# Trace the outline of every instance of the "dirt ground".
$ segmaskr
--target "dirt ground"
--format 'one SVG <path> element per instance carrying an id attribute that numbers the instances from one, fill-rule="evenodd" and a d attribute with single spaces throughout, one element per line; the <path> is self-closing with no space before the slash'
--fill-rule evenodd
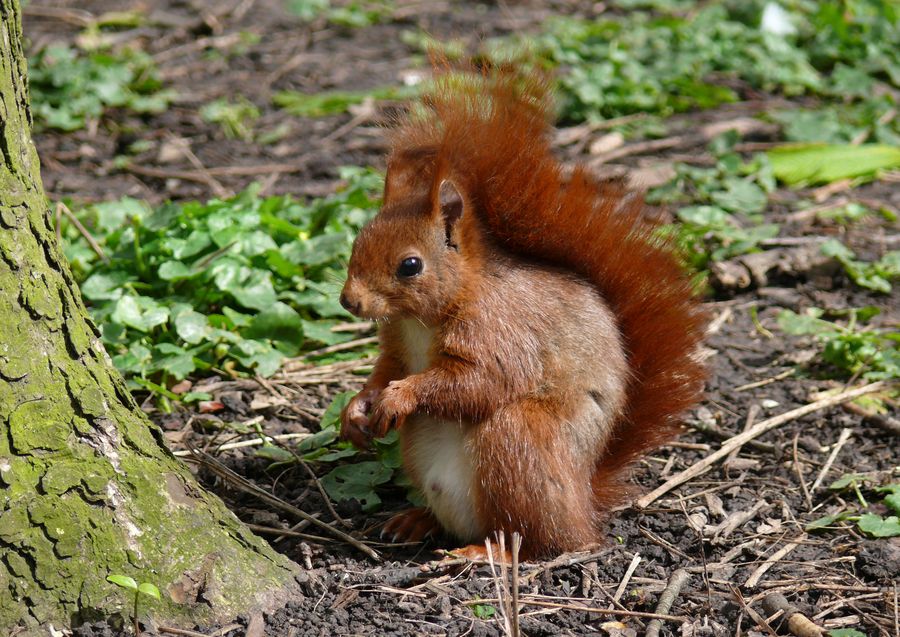
<path id="1" fill-rule="evenodd" d="M 619 612 L 653 613 L 661 592 L 679 568 L 689 575 L 667 614 L 681 619 L 664 622 L 660 635 L 766 634 L 751 616 L 769 616 L 760 601 L 775 591 L 826 628 L 855 628 L 870 636 L 896 636 L 900 538 L 867 540 L 853 526 L 809 535 L 803 525 L 841 507 L 843 495 L 827 490 L 829 482 L 848 472 L 869 473 L 875 482 L 887 481 L 900 463 L 897 438 L 875 422 L 838 407 L 793 419 L 752 441 L 727 459 L 648 504 L 615 512 L 598 550 L 520 567 L 521 627 L 524 635 L 629 635 L 645 632 L 651 619 Z M 95 131 L 36 134 L 46 190 L 52 199 L 107 200 L 127 195 L 155 202 L 171 199 L 204 199 L 241 190 L 255 179 L 265 192 L 315 196 L 334 190 L 340 165 L 383 165 L 384 142 L 379 122 L 393 106 L 384 104 L 374 114 L 302 119 L 272 107 L 270 96 L 276 90 L 364 89 L 397 82 L 402 73 L 419 67 L 421 56 L 401 41 L 401 32 L 419 27 L 439 37 L 463 37 L 473 42 L 490 36 L 537 30 L 550 12 L 590 14 L 596 4 L 569 2 L 460 5 L 443 2 L 401 2 L 392 21 L 362 29 L 300 23 L 275 0 L 212 3 L 169 0 L 151 4 L 149 21 L 127 35 L 156 59 L 164 81 L 179 93 L 174 107 L 155 117 L 112 112 Z M 353 533 L 381 552 L 382 560 L 372 561 L 353 548 L 318 536 L 318 531 L 294 527 L 297 520 L 236 489 L 204 470 L 200 477 L 243 519 L 270 537 L 274 546 L 305 567 L 302 597 L 270 616 L 238 619 L 232 626 L 197 628 L 206 635 L 501 635 L 497 583 L 488 565 L 437 562 L 446 542 L 409 546 L 385 545 L 378 540 L 377 526 L 405 504 L 400 489 L 387 489 L 382 510 L 370 516 L 346 502 L 335 506 Z M 725 285 L 709 303 L 713 326 L 708 344 L 711 371 L 705 402 L 688 416 L 684 436 L 638 464 L 634 478 L 645 494 L 710 454 L 722 440 L 759 421 L 809 403 L 834 384 L 793 368 L 812 353 L 812 343 L 781 338 L 773 319 L 782 308 L 881 306 L 884 316 L 897 315 L 897 299 L 864 293 L 838 273 L 787 270 L 744 292 Z M 169 416 L 151 413 L 178 449 L 188 434 L 197 446 L 217 446 L 204 422 L 256 419 L 269 435 L 315 430 L 318 417 L 336 392 L 360 384 L 350 372 L 365 360 L 321 372 L 297 366 L 266 383 L 212 379 L 199 381 L 225 408 L 214 415 L 182 412 Z M 263 489 L 332 524 L 334 518 L 303 468 L 273 469 L 249 447 L 222 452 L 218 459 Z M 80 31 L 79 13 L 127 9 L 134 2 L 54 2 L 39 0 L 25 6 L 25 33 L 32 49 L 55 41 L 70 42 Z M 205 123 L 197 109 L 214 98 L 245 96 L 262 111 L 258 129 L 288 131 L 276 144 L 264 145 L 225 138 L 218 125 Z M 780 191 L 766 218 L 784 225 L 780 239 L 765 246 L 774 254 L 837 231 L 789 214 L 796 192 Z M 674 160 L 708 162 L 704 143 L 688 143 L 663 152 L 630 154 L 597 169 L 605 173 L 634 174 L 641 180 Z M 766 96 L 746 95 L 744 102 L 674 119 L 670 133 L 753 114 L 766 107 Z M 857 225 L 844 239 L 863 256 L 897 237 L 884 220 Z M 877 182 L 853 192 L 854 198 L 900 209 L 900 188 Z M 147 142 L 128 170 L 117 167 L 116 157 L 137 140 Z M 122 634 L 105 623 L 77 630 L 81 637 Z M 778 139 L 778 130 L 762 130 L 744 142 L 763 143 Z M 577 160 L 589 143 L 559 149 L 568 159 Z M 241 31 L 259 34 L 258 42 L 241 43 Z M 313 535 L 288 537 L 277 532 L 289 528 Z M 475 603 L 496 609 L 495 617 L 485 617 Z M 166 634 L 163 627 L 150 623 L 145 634 Z M 784 631 L 775 619 L 770 634 Z"/>

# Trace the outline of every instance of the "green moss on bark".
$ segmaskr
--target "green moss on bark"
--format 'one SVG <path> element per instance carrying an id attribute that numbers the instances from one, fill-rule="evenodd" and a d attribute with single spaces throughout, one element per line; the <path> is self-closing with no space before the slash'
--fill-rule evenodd
<path id="1" fill-rule="evenodd" d="M 209 622 L 228 619 L 251 608 L 272 606 L 273 592 L 291 589 L 296 567 L 247 531 L 219 500 L 200 490 L 186 468 L 161 445 L 161 438 L 134 403 L 103 350 L 56 242 L 40 180 L 38 159 L 31 141 L 19 9 L 14 0 L 0 0 L 0 253 L 0 485 L 0 635 L 25 627 L 25 634 L 46 635 L 46 625 L 65 626 L 127 610 L 125 596 L 105 578 L 113 572 L 156 584 L 164 593 L 162 602 L 147 606 L 154 616 L 172 622 Z"/>

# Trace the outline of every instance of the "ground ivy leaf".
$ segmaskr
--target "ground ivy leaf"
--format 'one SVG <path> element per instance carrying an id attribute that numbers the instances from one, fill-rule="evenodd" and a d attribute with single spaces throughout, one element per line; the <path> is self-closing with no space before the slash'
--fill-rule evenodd
<path id="1" fill-rule="evenodd" d="M 894 483 L 876 489 L 877 492 L 882 493 L 889 493 L 884 499 L 883 502 L 897 513 L 900 514 L 900 483 Z"/>
<path id="2" fill-rule="evenodd" d="M 179 346 L 169 343 L 160 343 L 154 348 L 161 356 L 157 359 L 156 364 L 159 368 L 171 373 L 176 379 L 180 380 L 185 378 L 196 369 L 192 353 Z"/>
<path id="3" fill-rule="evenodd" d="M 111 317 L 114 321 L 141 331 L 147 332 L 156 326 L 165 323 L 168 319 L 168 309 L 161 306 L 148 297 L 137 297 L 129 295 L 120 298 L 117 302 Z"/>
<path id="4" fill-rule="evenodd" d="M 320 429 L 324 430 L 328 429 L 339 430 L 340 426 L 340 416 L 341 412 L 355 395 L 358 392 L 346 391 L 336 395 L 324 413 L 320 422 Z"/>
<path id="5" fill-rule="evenodd" d="M 275 343 L 284 354 L 291 356 L 296 355 L 304 338 L 303 322 L 299 314 L 287 304 L 279 301 L 274 303 L 269 307 L 258 314 L 252 319 L 245 333 L 246 338 L 259 339 L 267 339 Z"/>
<path id="6" fill-rule="evenodd" d="M 841 490 L 846 488 L 854 483 L 859 483 L 863 481 L 864 477 L 859 474 L 852 473 L 850 474 L 845 474 L 833 482 L 828 488 L 832 490 Z"/>
<path id="7" fill-rule="evenodd" d="M 265 310 L 276 304 L 277 296 L 271 278 L 271 273 L 259 270 L 253 270 L 248 278 L 242 285 L 233 287 L 228 290 L 240 304 L 248 308 L 259 310 Z"/>
<path id="8" fill-rule="evenodd" d="M 726 190 L 713 193 L 712 198 L 714 202 L 726 210 L 748 214 L 762 212 L 765 208 L 767 201 L 766 193 L 757 184 L 745 179 L 732 178 L 726 181 Z"/>
<path id="9" fill-rule="evenodd" d="M 194 273 L 189 267 L 178 261 L 167 261 L 162 263 L 158 269 L 158 274 L 161 279 L 168 281 L 185 279 L 191 277 Z"/>
<path id="10" fill-rule="evenodd" d="M 829 637 L 867 637 L 865 633 L 863 633 L 858 630 L 851 628 L 841 628 L 839 629 L 833 629 L 828 631 Z"/>
<path id="11" fill-rule="evenodd" d="M 363 510 L 370 511 L 376 508 L 381 501 L 374 488 L 389 481 L 394 472 L 379 461 L 367 461 L 359 463 L 343 465 L 335 468 L 320 480 L 330 497 L 338 501 L 350 499 L 356 499 L 361 502 Z"/>
<path id="12" fill-rule="evenodd" d="M 193 256 L 199 253 L 208 247 L 212 242 L 208 232 L 198 230 L 194 230 L 185 238 L 174 237 L 168 238 L 164 241 L 164 246 L 172 252 L 172 256 L 179 260 Z"/>
<path id="13" fill-rule="evenodd" d="M 900 518 L 897 516 L 892 516 L 885 518 L 875 514 L 867 513 L 860 516 L 857 521 L 857 525 L 860 530 L 874 537 L 893 537 L 900 536 Z"/>
<path id="14" fill-rule="evenodd" d="M 339 323 L 338 321 L 330 320 L 320 320 L 316 321 L 302 321 L 303 333 L 307 340 L 315 341 L 325 345 L 332 345 L 352 340 L 354 334 L 345 332 L 335 332 L 330 329 Z"/>
<path id="15" fill-rule="evenodd" d="M 174 320 L 175 328 L 178 336 L 191 345 L 200 343 L 207 336 L 208 326 L 208 321 L 206 316 L 190 309 L 181 313 L 176 316 Z"/>
<path id="16" fill-rule="evenodd" d="M 842 511 L 837 513 L 832 514 L 821 517 L 809 523 L 805 527 L 805 531 L 813 531 L 831 526 L 832 524 L 845 518 L 849 513 Z"/>
<path id="17" fill-rule="evenodd" d="M 84 296 L 91 301 L 114 300 L 119 299 L 123 293 L 123 285 L 133 278 L 128 272 L 122 271 L 114 271 L 108 273 L 98 272 L 88 277 L 81 286 L 81 291 Z"/>

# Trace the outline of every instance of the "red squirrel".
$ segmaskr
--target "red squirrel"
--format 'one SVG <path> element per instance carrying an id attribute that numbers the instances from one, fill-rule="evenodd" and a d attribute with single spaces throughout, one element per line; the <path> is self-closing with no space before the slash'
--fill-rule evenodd
<path id="1" fill-rule="evenodd" d="M 632 461 L 677 433 L 680 415 L 699 399 L 705 374 L 697 355 L 705 323 L 690 283 L 669 246 L 643 217 L 643 200 L 617 183 L 595 181 L 581 166 L 568 175 L 550 149 L 553 107 L 546 79 L 495 70 L 484 74 L 439 73 L 431 90 L 391 134 L 383 207 L 356 238 L 340 303 L 353 314 L 379 323 L 380 354 L 364 387 L 342 411 L 341 437 L 362 448 L 394 427 L 399 430 L 404 468 L 428 504 L 390 519 L 384 530 L 398 539 L 417 540 L 441 531 L 475 548 L 496 531 L 521 534 L 523 559 L 546 557 L 598 543 L 601 515 L 628 495 L 627 470 Z"/>

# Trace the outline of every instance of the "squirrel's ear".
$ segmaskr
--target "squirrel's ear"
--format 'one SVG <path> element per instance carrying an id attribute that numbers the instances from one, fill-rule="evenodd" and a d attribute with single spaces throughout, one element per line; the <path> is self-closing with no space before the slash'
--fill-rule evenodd
<path id="1" fill-rule="evenodd" d="M 454 230 L 457 222 L 462 216 L 464 208 L 464 203 L 463 198 L 455 184 L 450 179 L 443 179 L 438 187 L 437 206 L 444 221 L 446 235 L 447 245 L 456 248 L 458 244 L 454 237 Z"/>
<path id="2" fill-rule="evenodd" d="M 434 151 L 430 148 L 424 147 L 407 150 L 393 154 L 389 157 L 385 180 L 385 185 L 383 199 L 385 205 L 397 201 L 406 201 L 418 196 L 427 196 L 432 182 Z"/>

